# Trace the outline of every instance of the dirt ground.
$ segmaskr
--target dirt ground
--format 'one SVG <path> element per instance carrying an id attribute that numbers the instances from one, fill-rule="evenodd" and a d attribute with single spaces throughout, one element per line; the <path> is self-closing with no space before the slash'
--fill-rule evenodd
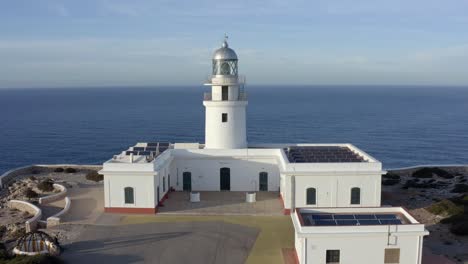
<path id="1" fill-rule="evenodd" d="M 411 214 L 420 222 L 425 224 L 427 229 L 431 234 L 424 238 L 424 245 L 426 250 L 433 254 L 445 256 L 456 263 L 468 264 L 468 236 L 457 236 L 452 234 L 449 230 L 449 225 L 439 223 L 444 217 L 430 213 L 425 208 L 438 201 L 460 195 L 450 192 L 455 184 L 463 177 L 468 179 L 468 167 L 444 167 L 443 169 L 453 174 L 458 176 L 458 178 L 450 179 L 445 179 L 434 176 L 435 180 L 448 183 L 444 188 L 413 188 L 403 189 L 403 184 L 410 179 L 415 179 L 410 175 L 417 169 L 391 171 L 401 176 L 401 183 L 391 186 L 382 186 L 382 205 L 402 206 L 408 209 Z"/>

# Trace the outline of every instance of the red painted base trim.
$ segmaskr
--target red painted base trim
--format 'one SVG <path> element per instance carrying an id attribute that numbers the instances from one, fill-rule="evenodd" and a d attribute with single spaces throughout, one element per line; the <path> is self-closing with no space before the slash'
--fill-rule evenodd
<path id="1" fill-rule="evenodd" d="M 294 247 L 294 252 L 296 263 L 299 264 L 299 262 L 300 264 L 299 259 L 296 249 Z"/>
<path id="2" fill-rule="evenodd" d="M 280 192 L 279 198 L 282 206 L 284 210 L 283 209 L 283 214 L 285 215 L 289 215 L 291 214 L 291 210 L 290 209 L 286 209 L 284 205 L 284 200 Z"/>
<path id="3" fill-rule="evenodd" d="M 169 197 L 169 192 L 165 192 L 167 193 L 160 199 L 159 203 L 159 207 L 164 207 L 164 204 L 163 204 L 165 200 L 167 200 Z"/>
<path id="4" fill-rule="evenodd" d="M 103 210 L 107 213 L 121 213 L 125 214 L 129 213 L 142 214 L 156 214 L 157 212 L 157 208 L 137 208 L 117 207 L 107 207 Z"/>

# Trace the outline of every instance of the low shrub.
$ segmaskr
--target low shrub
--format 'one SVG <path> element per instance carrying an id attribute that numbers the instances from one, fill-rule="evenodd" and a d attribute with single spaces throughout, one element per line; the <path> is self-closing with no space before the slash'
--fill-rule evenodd
<path id="1" fill-rule="evenodd" d="M 451 192 L 454 193 L 463 193 L 468 192 L 468 184 L 458 183 L 459 184 L 455 184 L 455 185 Z"/>
<path id="2" fill-rule="evenodd" d="M 398 179 L 383 179 L 382 181 L 382 185 L 387 186 L 392 186 L 397 184 L 401 181 Z"/>
<path id="3" fill-rule="evenodd" d="M 93 171 L 89 172 L 86 176 L 86 179 L 89 180 L 97 182 L 103 181 L 104 177 L 104 175 L 100 174 L 99 173 L 95 171 Z"/>
<path id="4" fill-rule="evenodd" d="M 2 263 L 9 264 L 61 264 L 65 262 L 59 258 L 59 257 L 47 255 L 39 255 L 31 256 L 20 255 L 13 257 L 9 258 L 6 262 L 2 262 Z"/>
<path id="5" fill-rule="evenodd" d="M 60 167 L 58 167 L 54 169 L 54 172 L 59 173 L 64 172 L 64 168 Z"/>
<path id="6" fill-rule="evenodd" d="M 385 174 L 381 176 L 386 179 L 400 180 L 401 177 L 399 177 L 401 176 L 392 172 L 388 172 Z"/>
<path id="7" fill-rule="evenodd" d="M 26 188 L 28 189 L 25 189 L 24 194 L 25 197 L 29 199 L 36 198 L 38 197 L 38 195 L 35 191 L 30 188 Z"/>
<path id="8" fill-rule="evenodd" d="M 426 208 L 426 210 L 434 214 L 444 216 L 452 216 L 456 215 L 463 214 L 464 210 L 462 206 L 457 205 L 451 201 L 446 199 L 442 200 L 442 201 L 435 203 L 430 206 Z"/>
<path id="9" fill-rule="evenodd" d="M 44 192 L 48 192 L 53 191 L 53 181 L 51 179 L 47 179 L 42 181 L 37 185 L 38 189 Z"/>
<path id="10" fill-rule="evenodd" d="M 0 263 L 4 263 L 3 260 L 6 260 L 9 258 L 8 252 L 4 244 L 2 243 L 0 243 L 0 261 L 1 259 Z"/>
<path id="11" fill-rule="evenodd" d="M 450 228 L 450 230 L 453 234 L 463 236 L 467 236 L 468 234 L 468 220 L 466 220 L 466 221 L 453 224 L 452 225 Z"/>
<path id="12" fill-rule="evenodd" d="M 416 178 L 432 178 L 434 174 L 442 178 L 449 179 L 455 178 L 453 177 L 455 176 L 446 171 L 437 167 L 431 168 L 426 167 L 417 170 L 412 173 L 412 176 Z"/>
<path id="13" fill-rule="evenodd" d="M 26 231 L 24 227 L 23 228 L 19 228 L 14 231 L 15 232 L 10 233 L 10 235 L 9 236 L 14 239 L 18 239 L 26 234 Z"/>
<path id="14" fill-rule="evenodd" d="M 29 179 L 29 180 L 34 181 L 38 179 L 34 176 L 30 176 Z"/>
<path id="15" fill-rule="evenodd" d="M 74 168 L 66 168 L 65 171 L 67 173 L 75 173 L 78 171 Z"/>

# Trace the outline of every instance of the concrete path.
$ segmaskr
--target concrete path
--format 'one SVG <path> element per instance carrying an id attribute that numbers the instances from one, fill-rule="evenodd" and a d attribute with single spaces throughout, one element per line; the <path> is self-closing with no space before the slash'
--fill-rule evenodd
<path id="1" fill-rule="evenodd" d="M 65 250 L 61 257 L 68 263 L 100 263 L 169 263 L 173 264 L 198 263 L 217 263 L 238 264 L 245 263 L 249 253 L 257 237 L 259 231 L 255 228 L 221 222 L 154 223 L 114 226 L 88 226 L 75 242 L 65 246 Z"/>
<path id="2" fill-rule="evenodd" d="M 173 192 L 169 194 L 169 198 L 163 204 L 164 206 L 158 208 L 158 213 L 163 214 L 192 215 L 283 215 L 283 209 L 280 201 L 278 192 L 256 192 L 257 200 L 255 203 L 249 203 L 245 202 L 245 192 L 200 192 L 200 202 L 194 203 L 189 201 L 190 192 Z"/>

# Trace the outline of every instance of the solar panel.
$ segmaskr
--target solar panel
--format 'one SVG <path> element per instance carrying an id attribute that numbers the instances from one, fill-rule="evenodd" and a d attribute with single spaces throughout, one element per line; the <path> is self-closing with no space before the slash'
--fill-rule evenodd
<path id="1" fill-rule="evenodd" d="M 335 162 L 361 162 L 365 160 L 359 155 L 351 150 L 347 147 L 331 146 L 293 146 L 284 149 L 285 152 L 290 162 L 322 162 L 326 163 Z"/>
<path id="2" fill-rule="evenodd" d="M 355 215 L 356 219 L 364 219 L 362 220 L 376 219 L 375 215 L 373 214 L 359 214 Z"/>
<path id="3" fill-rule="evenodd" d="M 395 214 L 309 214 L 305 213 L 301 215 L 305 221 L 304 223 L 305 225 L 326 226 L 326 225 L 333 226 L 337 225 L 340 226 L 370 225 L 398 225 L 403 223 Z"/>
<path id="4" fill-rule="evenodd" d="M 381 224 L 379 220 L 359 220 L 360 225 L 379 225 Z"/>
<path id="5" fill-rule="evenodd" d="M 381 221 L 380 219 L 381 224 L 386 225 L 397 225 L 402 224 L 401 220 L 397 219 L 393 219 L 389 220 L 382 219 Z"/>
<path id="6" fill-rule="evenodd" d="M 355 219 L 354 215 L 350 214 L 344 214 L 342 215 L 338 214 L 333 216 L 335 217 L 333 218 L 338 219 Z"/>
<path id="7" fill-rule="evenodd" d="M 312 215 L 312 218 L 315 220 L 322 219 L 320 220 L 327 219 L 333 219 L 333 215 L 329 214 L 316 214 Z"/>
<path id="8" fill-rule="evenodd" d="M 356 220 L 337 220 L 336 219 L 337 225 L 358 225 L 358 221 Z"/>
<path id="9" fill-rule="evenodd" d="M 377 214 L 375 215 L 377 219 L 397 219 L 397 216 L 392 214 Z"/>
<path id="10" fill-rule="evenodd" d="M 334 220 L 317 220 L 319 221 L 315 221 L 315 225 L 320 226 L 332 226 L 336 225 L 336 221 Z"/>

